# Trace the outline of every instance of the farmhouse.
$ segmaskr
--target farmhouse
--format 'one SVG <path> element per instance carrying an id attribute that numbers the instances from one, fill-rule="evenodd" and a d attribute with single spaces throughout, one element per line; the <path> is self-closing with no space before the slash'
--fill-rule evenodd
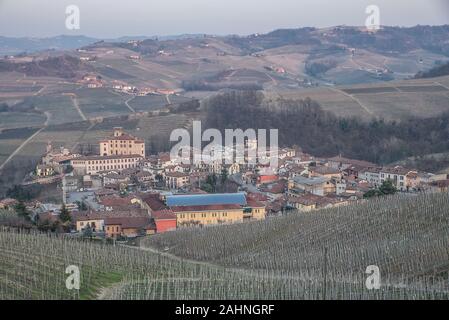
<path id="1" fill-rule="evenodd" d="M 125 237 L 132 238 L 143 235 L 153 234 L 155 229 L 149 217 L 109 217 L 104 220 L 104 225 L 105 237 L 110 238 Z"/>
<path id="2" fill-rule="evenodd" d="M 298 176 L 289 181 L 289 193 L 310 193 L 315 195 L 324 196 L 326 192 L 326 189 L 330 188 L 332 184 L 329 178 L 323 177 L 313 177 L 309 178 Z"/>
<path id="3" fill-rule="evenodd" d="M 94 232 L 104 233 L 105 237 L 135 237 L 141 235 L 150 234 L 154 233 L 155 228 L 151 220 L 146 211 L 140 210 L 136 210 L 132 211 L 122 211 L 112 212 L 102 211 L 80 212 L 73 213 L 75 224 L 76 232 L 83 232 L 86 228 L 90 228 Z"/>
<path id="4" fill-rule="evenodd" d="M 407 188 L 407 175 L 412 171 L 401 166 L 397 166 L 392 168 L 388 167 L 382 168 L 380 171 L 380 183 L 382 183 L 388 179 L 388 180 L 392 181 L 394 185 L 397 189 L 401 191 L 405 191 Z"/>
<path id="5" fill-rule="evenodd" d="M 55 172 L 52 166 L 48 165 L 39 164 L 36 168 L 36 176 L 41 177 L 46 177 L 51 176 L 55 174 Z"/>
<path id="6" fill-rule="evenodd" d="M 175 171 L 176 172 L 169 172 L 165 174 L 165 179 L 167 188 L 172 189 L 179 189 L 185 186 L 189 183 L 190 178 L 189 174 Z"/>

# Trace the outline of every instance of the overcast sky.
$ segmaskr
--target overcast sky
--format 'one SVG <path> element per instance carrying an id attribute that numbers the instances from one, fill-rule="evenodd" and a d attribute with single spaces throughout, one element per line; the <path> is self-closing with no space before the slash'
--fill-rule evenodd
<path id="1" fill-rule="evenodd" d="M 365 8 L 369 5 L 374 4 L 380 7 L 380 21 L 382 25 L 392 25 L 407 26 L 428 24 L 433 25 L 449 24 L 449 0 L 124 0 L 0 0 L 0 36 L 33 36 L 40 37 L 64 34 L 75 35 L 81 34 L 101 38 L 110 38 L 128 35 L 132 36 L 173 35 L 191 33 L 202 33 L 222 35 L 227 34 L 241 34 L 262 33 L 281 28 L 294 28 L 307 26 L 324 27 L 344 24 L 349 25 L 363 25 L 366 19 Z M 68 30 L 65 26 L 65 7 L 73 4 L 80 8 L 80 30 Z"/>

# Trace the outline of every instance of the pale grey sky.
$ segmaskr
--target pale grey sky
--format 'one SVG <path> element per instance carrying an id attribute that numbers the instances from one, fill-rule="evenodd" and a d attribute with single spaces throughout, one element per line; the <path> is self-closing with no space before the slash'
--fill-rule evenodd
<path id="1" fill-rule="evenodd" d="M 171 35 L 188 33 L 229 34 L 241 34 L 262 33 L 281 28 L 293 28 L 309 26 L 320 27 L 339 25 L 363 25 L 366 18 L 365 9 L 369 4 L 379 5 L 381 25 L 411 26 L 418 24 L 427 24 L 434 25 L 449 24 L 449 0 L 125 0 L 0 0 L 0 36 L 31 36 L 40 37 L 64 34 L 73 35 L 86 35 L 101 38 L 110 38 L 128 35 L 132 36 Z M 80 8 L 80 30 L 73 31 L 65 28 L 65 7 L 74 4 Z"/>

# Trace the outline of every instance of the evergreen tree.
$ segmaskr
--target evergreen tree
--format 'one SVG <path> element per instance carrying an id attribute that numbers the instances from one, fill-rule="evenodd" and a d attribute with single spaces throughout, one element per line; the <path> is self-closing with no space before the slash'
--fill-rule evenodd
<path id="1" fill-rule="evenodd" d="M 59 216 L 61 221 L 64 223 L 72 221 L 71 220 L 71 216 L 69 211 L 66 207 L 64 203 L 61 208 L 61 211 Z"/>
<path id="2" fill-rule="evenodd" d="M 23 201 L 21 199 L 15 207 L 15 210 L 18 216 L 23 217 L 28 220 L 31 220 L 30 213 L 26 208 L 26 207 Z"/>
<path id="3" fill-rule="evenodd" d="M 394 186 L 392 181 L 390 179 L 386 179 L 379 188 L 379 192 L 383 195 L 391 195 L 396 193 L 397 191 L 396 187 Z"/>

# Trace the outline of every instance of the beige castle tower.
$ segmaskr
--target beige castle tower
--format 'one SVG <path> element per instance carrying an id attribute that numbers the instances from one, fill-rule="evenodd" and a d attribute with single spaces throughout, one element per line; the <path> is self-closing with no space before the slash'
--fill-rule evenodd
<path id="1" fill-rule="evenodd" d="M 122 127 L 117 127 L 113 129 L 113 135 L 105 140 L 100 141 L 100 155 L 104 156 L 121 155 L 137 155 L 143 157 L 145 156 L 145 144 L 144 140 L 140 139 L 129 134 L 124 131 Z"/>

